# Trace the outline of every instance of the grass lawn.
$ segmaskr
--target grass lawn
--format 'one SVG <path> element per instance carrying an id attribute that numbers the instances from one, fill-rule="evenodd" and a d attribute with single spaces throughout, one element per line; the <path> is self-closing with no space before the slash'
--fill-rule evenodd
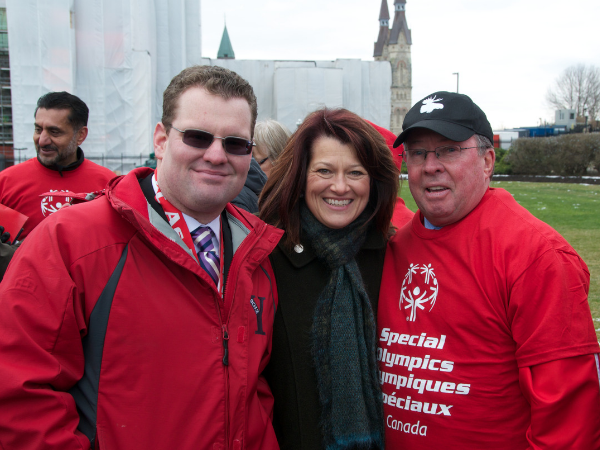
<path id="1" fill-rule="evenodd" d="M 597 335 L 600 341 L 600 186 L 556 183 L 534 183 L 502 181 L 492 182 L 492 186 L 503 188 L 510 192 L 518 202 L 535 216 L 554 227 L 575 249 L 587 264 L 591 274 L 589 301 Z M 416 211 L 417 207 L 410 193 L 407 180 L 403 180 L 401 190 L 401 196 L 411 210 Z"/>

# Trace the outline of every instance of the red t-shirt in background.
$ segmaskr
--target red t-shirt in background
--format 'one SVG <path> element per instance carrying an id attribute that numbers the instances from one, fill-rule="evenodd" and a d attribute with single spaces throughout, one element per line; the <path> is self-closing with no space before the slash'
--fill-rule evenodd
<path id="1" fill-rule="evenodd" d="M 88 193 L 104 189 L 108 181 L 116 176 L 112 171 L 85 159 L 77 169 L 62 171 L 62 176 L 58 171 L 50 169 L 42 165 L 35 157 L 23 163 L 8 168 L 0 172 L 0 203 L 13 209 L 29 217 L 20 238 L 24 238 L 45 218 L 58 210 L 66 201 L 64 196 L 48 197 L 40 197 L 40 194 L 52 191 L 70 191 L 76 193 Z"/>
<path id="2" fill-rule="evenodd" d="M 407 208 L 403 199 L 398 197 L 396 201 L 395 207 L 392 219 L 392 223 L 396 228 L 400 228 L 408 222 L 413 218 L 414 214 L 411 210 Z"/>

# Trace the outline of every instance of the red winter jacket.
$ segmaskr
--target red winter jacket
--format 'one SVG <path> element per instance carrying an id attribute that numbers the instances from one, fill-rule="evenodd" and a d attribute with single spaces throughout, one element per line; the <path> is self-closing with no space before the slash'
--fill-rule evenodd
<path id="1" fill-rule="evenodd" d="M 0 449 L 90 449 L 90 441 L 95 448 L 115 450 L 156 449 L 278 449 L 271 423 L 272 397 L 264 379 L 259 375 L 269 360 L 273 320 L 277 303 L 277 289 L 268 257 L 283 233 L 229 204 L 224 215 L 231 231 L 233 254 L 225 288 L 225 299 L 221 299 L 213 283 L 169 225 L 149 205 L 137 181 L 151 173 L 148 169 L 137 169 L 126 176 L 110 181 L 106 196 L 58 212 L 41 223 L 23 243 L 0 286 Z"/>

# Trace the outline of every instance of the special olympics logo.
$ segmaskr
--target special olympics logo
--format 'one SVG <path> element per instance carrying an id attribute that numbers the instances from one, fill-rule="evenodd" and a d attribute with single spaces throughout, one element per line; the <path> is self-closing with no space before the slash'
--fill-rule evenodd
<path id="1" fill-rule="evenodd" d="M 417 309 L 424 311 L 426 306 L 429 306 L 429 312 L 433 309 L 437 298 L 439 287 L 431 264 L 426 265 L 410 264 L 408 271 L 404 279 L 401 290 L 399 305 L 400 311 L 410 309 L 410 315 L 407 315 L 406 320 L 412 322 L 416 321 Z"/>
<path id="2" fill-rule="evenodd" d="M 56 196 L 47 196 L 42 198 L 41 205 L 41 210 L 44 217 L 47 217 L 60 209 L 66 204 L 70 203 L 71 199 L 70 197 L 62 196 L 58 195 Z M 67 192 L 64 190 L 51 190 L 48 192 Z"/>

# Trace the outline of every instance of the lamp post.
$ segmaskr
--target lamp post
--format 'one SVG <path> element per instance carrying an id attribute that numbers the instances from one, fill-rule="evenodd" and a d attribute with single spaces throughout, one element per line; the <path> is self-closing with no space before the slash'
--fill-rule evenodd
<path id="1" fill-rule="evenodd" d="M 18 158 L 18 163 L 21 163 L 21 151 L 23 150 L 27 150 L 27 147 L 21 148 L 17 148 L 13 147 L 13 150 L 15 150 L 19 152 L 18 154 L 19 160 Z M 14 162 L 14 154 L 13 156 L 13 164 Z"/>
<path id="2" fill-rule="evenodd" d="M 456 80 L 457 85 L 456 89 L 456 93 L 459 93 L 459 74 L 460 73 L 456 72 L 452 74 L 455 75 L 456 75 L 457 79 Z"/>

